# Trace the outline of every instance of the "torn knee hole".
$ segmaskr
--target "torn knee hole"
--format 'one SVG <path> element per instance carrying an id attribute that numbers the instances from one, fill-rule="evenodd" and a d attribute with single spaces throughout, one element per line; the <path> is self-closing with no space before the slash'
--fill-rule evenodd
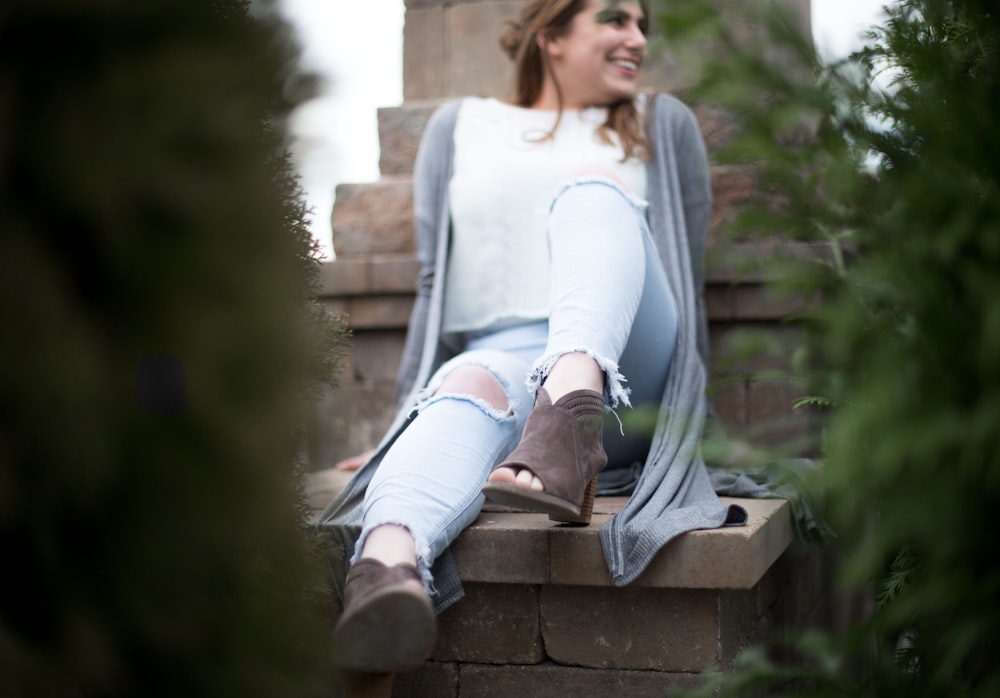
<path id="1" fill-rule="evenodd" d="M 459 366 L 444 378 L 435 394 L 450 393 L 466 395 L 486 401 L 496 409 L 502 411 L 509 410 L 509 401 L 499 381 L 485 368 L 473 365 Z"/>

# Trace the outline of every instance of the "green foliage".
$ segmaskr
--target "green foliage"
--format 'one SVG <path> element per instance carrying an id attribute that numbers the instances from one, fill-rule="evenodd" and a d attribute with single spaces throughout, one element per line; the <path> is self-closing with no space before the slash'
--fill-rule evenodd
<path id="1" fill-rule="evenodd" d="M 285 28 L 273 18 L 251 19 L 239 0 L 144 2 L 117 0 L 9 0 L 0 9 L 0 298 L 3 338 L 0 347 L 0 693 L 5 696 L 287 696 L 324 694 L 328 691 L 324 569 L 304 535 L 296 461 L 299 429 L 312 385 L 331 378 L 344 338 L 344 327 L 308 300 L 316 283 L 315 249 L 305 226 L 305 208 L 283 147 L 280 123 L 309 83 L 296 75 L 296 50 Z"/>
<path id="2" fill-rule="evenodd" d="M 890 8 L 884 24 L 871 32 L 867 48 L 839 65 L 825 66 L 777 13 L 762 20 L 777 51 L 762 51 L 727 34 L 717 16 L 703 7 L 693 11 L 679 3 L 666 10 L 668 36 L 691 29 L 725 51 L 705 67 L 699 98 L 727 106 L 742 121 L 743 133 L 726 155 L 734 162 L 752 162 L 774 197 L 743 216 L 739 231 L 777 232 L 821 245 L 830 253 L 806 275 L 798 267 L 781 285 L 824 299 L 809 319 L 807 394 L 830 404 L 825 457 L 833 522 L 845 551 L 840 575 L 850 584 L 879 583 L 881 601 L 873 618 L 844 636 L 838 650 L 845 658 L 877 651 L 850 665 L 870 667 L 849 686 L 828 683 L 803 669 L 815 695 L 1000 695 L 1000 665 L 994 660 L 1000 626 L 1000 568 L 993 558 L 990 520 L 1000 501 L 1000 360 L 1000 138 L 1000 75 L 997 52 L 1000 14 L 973 0 L 906 0 Z M 768 685 L 775 693 L 793 695 L 778 680 Z M 731 695 L 741 695 L 736 677 Z M 805 139 L 803 126 L 815 127 Z"/>

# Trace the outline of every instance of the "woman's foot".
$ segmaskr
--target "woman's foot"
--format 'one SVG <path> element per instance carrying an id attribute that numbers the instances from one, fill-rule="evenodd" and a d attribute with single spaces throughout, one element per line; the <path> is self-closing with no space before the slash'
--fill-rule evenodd
<path id="1" fill-rule="evenodd" d="M 603 393 L 604 375 L 598 364 L 587 354 L 582 352 L 570 352 L 560 357 L 555 363 L 545 381 L 545 390 L 551 403 L 557 403 L 567 394 L 579 389 L 586 389 L 599 393 Z M 544 484 L 529 468 L 501 465 L 490 474 L 488 481 L 495 483 L 521 487 L 538 492 L 544 491 Z"/>
<path id="2" fill-rule="evenodd" d="M 576 390 L 566 394 L 553 405 L 545 388 L 538 388 L 535 405 L 526 423 L 520 443 L 483 488 L 483 493 L 491 500 L 503 505 L 546 513 L 555 521 L 589 524 L 597 475 L 607 462 L 602 440 L 604 409 L 603 394 L 592 390 Z M 512 479 L 506 469 L 517 473 Z M 541 487 L 534 486 L 535 479 Z"/>
<path id="3" fill-rule="evenodd" d="M 372 530 L 366 538 L 361 557 L 348 572 L 344 593 L 344 610 L 334 629 L 338 664 L 348 671 L 375 673 L 410 671 L 419 667 L 431 655 L 436 635 L 436 616 L 416 564 L 415 541 L 407 528 L 395 525 L 382 525 Z"/>
<path id="4" fill-rule="evenodd" d="M 518 486 L 523 488 L 540 492 L 545 489 L 540 479 L 532 473 L 532 471 L 526 468 L 518 468 L 511 466 L 500 466 L 489 475 L 488 482 L 507 484 Z"/>
<path id="5" fill-rule="evenodd" d="M 436 616 L 416 567 L 408 563 L 399 563 L 390 567 L 372 558 L 362 558 L 350 568 L 345 586 L 344 611 L 334 629 L 337 663 L 344 669 L 356 672 L 389 673 L 412 671 L 420 667 L 431 656 L 436 638 Z"/>

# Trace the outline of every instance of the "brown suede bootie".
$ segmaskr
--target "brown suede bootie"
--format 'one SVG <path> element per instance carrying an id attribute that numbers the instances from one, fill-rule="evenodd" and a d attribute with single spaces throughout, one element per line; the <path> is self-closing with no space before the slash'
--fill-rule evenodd
<path id="1" fill-rule="evenodd" d="M 551 520 L 588 525 L 591 518 L 598 474 L 608 462 L 603 446 L 604 400 L 600 393 L 590 390 L 579 390 L 568 393 L 553 404 L 544 388 L 538 388 L 534 409 L 528 416 L 520 443 L 500 466 L 529 470 L 542 482 L 543 492 L 511 483 L 489 482 L 483 487 L 483 492 L 490 500 L 506 506 L 549 514 Z"/>
<path id="2" fill-rule="evenodd" d="M 357 672 L 388 673 L 411 671 L 420 667 L 432 653 L 436 637 L 437 620 L 427 593 L 405 583 L 411 580 L 422 581 L 419 572 L 413 565 L 403 563 L 390 567 L 374 559 L 363 558 L 352 566 L 347 576 L 344 597 L 344 611 L 334 629 L 336 661 L 342 668 Z"/>

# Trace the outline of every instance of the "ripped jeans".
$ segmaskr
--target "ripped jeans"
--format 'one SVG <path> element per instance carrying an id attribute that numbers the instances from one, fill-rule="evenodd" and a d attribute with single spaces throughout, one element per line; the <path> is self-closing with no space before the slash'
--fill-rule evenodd
<path id="1" fill-rule="evenodd" d="M 551 260 L 551 311 L 548 321 L 532 321 L 469 338 L 464 351 L 439 367 L 422 394 L 417 415 L 390 447 L 366 491 L 362 529 L 352 563 L 359 558 L 367 535 L 378 526 L 392 524 L 407 528 L 415 540 L 418 565 L 429 593 L 433 593 L 430 565 L 478 515 L 485 499 L 480 492 L 490 473 L 516 446 L 533 403 L 533 394 L 560 355 L 580 351 L 589 354 L 605 372 L 605 401 L 610 409 L 658 408 L 677 336 L 677 310 L 645 220 L 645 203 L 631 196 L 609 179 L 588 176 L 566 184 L 553 199 L 550 209 L 548 231 Z M 509 409 L 503 410 L 472 396 L 438 391 L 443 379 L 459 366 L 476 365 L 489 371 L 505 392 Z M 623 434 L 618 421 L 610 418 L 604 434 L 610 469 L 643 462 L 651 434 Z"/>

